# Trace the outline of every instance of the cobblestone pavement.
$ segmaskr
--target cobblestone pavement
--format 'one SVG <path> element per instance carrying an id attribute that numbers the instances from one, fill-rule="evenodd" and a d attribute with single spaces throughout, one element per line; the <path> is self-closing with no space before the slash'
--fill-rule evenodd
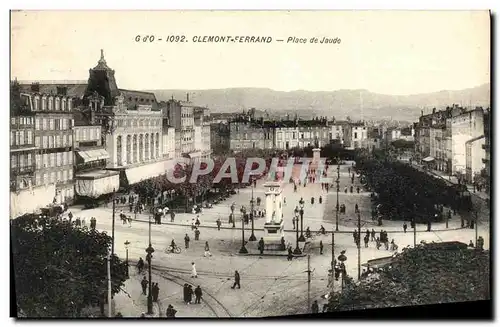
<path id="1" fill-rule="evenodd" d="M 241 220 L 237 220 L 236 229 L 227 223 L 231 203 L 236 202 L 236 208 L 249 202 L 251 189 L 245 188 L 231 198 L 211 209 L 207 209 L 201 214 L 200 241 L 194 241 L 194 235 L 191 229 L 191 220 L 197 215 L 187 214 L 177 214 L 174 223 L 151 224 L 151 242 L 155 249 L 152 267 L 160 285 L 161 303 L 164 307 L 171 303 L 178 311 L 178 316 L 215 317 L 266 316 L 305 313 L 307 308 L 307 257 L 297 257 L 290 262 L 283 256 L 242 256 L 237 253 L 241 245 Z M 336 192 L 330 191 L 328 196 L 319 184 L 309 184 L 305 187 L 301 186 L 295 193 L 292 184 L 285 184 L 283 193 L 287 202 L 284 207 L 285 235 L 287 242 L 295 243 L 295 233 L 292 228 L 293 211 L 301 196 L 305 200 L 304 229 L 308 226 L 316 232 L 322 224 L 329 232 L 335 228 L 335 213 Z M 335 257 L 342 250 L 346 250 L 346 266 L 350 276 L 357 277 L 357 249 L 353 241 L 352 232 L 358 222 L 348 221 L 354 210 L 354 204 L 358 203 L 363 217 L 370 217 L 369 193 L 339 194 L 340 203 L 346 203 L 347 214 L 339 220 L 339 232 L 335 234 Z M 318 299 L 327 292 L 327 274 L 331 260 L 331 234 L 325 235 L 315 235 L 306 248 L 309 255 L 312 273 L 311 290 L 311 301 Z M 145 257 L 145 249 L 149 243 L 147 222 L 133 221 L 131 227 L 123 225 L 117 215 L 115 224 L 115 252 L 124 259 L 126 255 L 124 241 L 130 241 L 128 256 L 132 262 Z M 417 225 L 417 242 L 424 240 L 428 242 L 457 240 L 467 243 L 475 238 L 475 231 L 470 229 L 459 229 L 460 219 L 455 216 L 449 223 L 449 229 L 445 230 L 444 223 L 432 225 L 434 231 L 426 232 L 426 226 Z M 409 228 L 407 233 L 403 233 L 401 222 L 384 221 L 384 227 L 375 227 L 370 219 L 365 219 L 362 231 L 373 227 L 378 233 L 381 228 L 388 231 L 390 239 L 394 238 L 400 249 L 413 243 L 413 231 Z M 86 217 L 87 223 L 92 216 L 97 217 L 97 228 L 111 233 L 111 208 L 102 207 L 88 210 L 71 209 L 76 216 Z M 194 286 L 200 285 L 205 294 L 202 305 L 185 306 L 179 293 L 183 289 L 178 285 L 186 281 L 192 282 Z M 361 264 L 368 260 L 391 255 L 390 251 L 376 249 L 373 241 L 368 248 L 361 248 Z M 489 249 L 489 225 L 480 225 L 477 233 L 485 238 L 485 247 Z M 182 249 L 180 254 L 164 253 L 173 238 Z M 263 234 L 264 217 L 255 220 L 255 234 L 258 240 Z M 241 274 L 241 289 L 231 289 L 235 269 Z M 259 181 L 253 195 L 264 199 L 263 181 Z M 341 170 L 341 187 L 349 181 L 347 172 L 348 166 L 344 165 Z M 199 278 L 191 278 L 191 262 L 195 262 Z M 204 257 L 205 240 L 209 242 L 212 257 Z M 184 248 L 184 234 L 189 234 L 191 240 L 188 250 Z M 219 216 L 224 223 L 220 231 L 216 229 L 215 221 Z M 324 255 L 319 254 L 319 240 L 324 244 Z M 149 215 L 139 215 L 138 219 L 147 221 Z M 317 198 L 323 193 L 323 204 L 318 204 Z M 246 240 L 250 235 L 250 224 L 245 232 Z M 309 203 L 312 195 L 316 197 L 314 206 Z M 254 249 L 256 245 L 249 242 L 246 247 Z M 135 315 L 137 312 L 121 313 Z"/>

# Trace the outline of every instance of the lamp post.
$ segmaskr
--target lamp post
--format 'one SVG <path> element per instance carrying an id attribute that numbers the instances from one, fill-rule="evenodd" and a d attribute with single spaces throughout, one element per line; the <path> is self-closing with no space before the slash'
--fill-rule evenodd
<path id="1" fill-rule="evenodd" d="M 339 187 L 340 179 L 339 181 L 340 173 L 340 163 L 337 167 L 337 171 L 336 190 L 336 227 L 336 231 L 339 231 L 338 225 L 339 215 Z"/>
<path id="2" fill-rule="evenodd" d="M 344 283 L 344 271 L 346 271 L 345 264 L 344 262 L 348 259 L 347 258 L 345 254 L 345 252 L 347 251 L 343 250 L 340 255 L 339 255 L 337 259 L 343 264 L 343 268 L 341 272 L 341 288 L 343 293 Z"/>
<path id="3" fill-rule="evenodd" d="M 242 222 L 242 245 L 239 251 L 240 254 L 247 254 L 248 252 L 248 251 L 245 246 L 244 225 L 244 216 L 246 213 L 246 209 L 243 205 L 240 210 L 242 214 L 241 220 Z"/>
<path id="4" fill-rule="evenodd" d="M 126 273 L 126 277 L 129 278 L 129 269 L 128 252 L 128 248 L 130 244 L 130 243 L 127 239 L 125 243 L 124 243 L 126 250 L 126 266 L 127 268 Z"/>
<path id="5" fill-rule="evenodd" d="M 256 237 L 254 234 L 254 192 L 253 194 L 254 188 L 254 180 L 252 177 L 251 184 L 251 199 L 250 203 L 251 207 L 250 215 L 251 223 L 251 236 L 249 237 L 249 241 L 256 241 Z"/>
<path id="6" fill-rule="evenodd" d="M 152 253 L 154 252 L 154 248 L 152 247 L 151 240 L 151 217 L 149 217 L 149 245 L 147 249 L 145 250 L 147 254 L 146 258 L 148 263 L 148 269 L 149 285 L 148 289 L 147 306 L 147 313 L 151 315 L 153 312 L 152 290 L 152 267 L 151 269 Z"/>
<path id="7" fill-rule="evenodd" d="M 230 208 L 231 210 L 231 217 L 232 227 L 235 228 L 235 220 L 234 216 L 235 204 L 233 203 Z"/>
<path id="8" fill-rule="evenodd" d="M 115 238 L 114 236 L 115 232 L 115 213 L 116 207 L 115 209 L 116 199 L 116 191 L 117 190 L 113 189 L 112 202 L 113 200 L 112 207 L 112 237 L 111 254 L 114 254 L 114 248 Z"/>
<path id="9" fill-rule="evenodd" d="M 299 219 L 299 213 L 297 212 L 295 212 L 295 216 L 293 219 L 295 224 L 296 230 L 296 247 L 293 253 L 297 255 L 303 254 L 302 253 L 299 247 L 299 233 L 298 235 L 299 227 L 299 223 L 298 225 Z"/>
<path id="10" fill-rule="evenodd" d="M 299 238 L 300 243 L 301 242 L 305 242 L 306 240 L 303 233 L 303 224 L 304 206 L 304 202 L 302 198 L 299 203 L 300 205 L 300 210 L 299 210 L 301 226 L 301 234 Z"/>

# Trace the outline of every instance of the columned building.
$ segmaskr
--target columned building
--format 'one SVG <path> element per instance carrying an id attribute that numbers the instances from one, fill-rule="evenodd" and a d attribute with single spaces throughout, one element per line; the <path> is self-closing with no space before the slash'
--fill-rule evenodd
<path id="1" fill-rule="evenodd" d="M 89 71 L 89 78 L 84 99 L 85 109 L 93 119 L 102 126 L 102 139 L 109 157 L 107 169 L 123 172 L 122 181 L 126 180 L 126 184 L 130 185 L 165 173 L 167 168 L 162 153 L 162 113 L 158 108 L 158 104 L 153 93 L 120 89 L 116 86 L 115 71 L 109 68 L 101 50 L 101 57 L 96 67 Z"/>

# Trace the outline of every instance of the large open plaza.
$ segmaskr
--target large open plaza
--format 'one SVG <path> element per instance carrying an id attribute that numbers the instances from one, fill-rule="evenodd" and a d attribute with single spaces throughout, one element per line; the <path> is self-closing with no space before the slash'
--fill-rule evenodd
<path id="1" fill-rule="evenodd" d="M 336 233 L 336 188 L 330 188 L 328 192 L 316 183 L 297 186 L 296 192 L 292 183 L 283 183 L 283 196 L 286 200 L 283 209 L 285 232 L 285 241 L 295 248 L 296 238 L 292 220 L 300 199 L 304 199 L 304 232 L 308 226 L 312 233 L 312 238 L 299 244 L 304 253 L 290 261 L 281 252 L 265 251 L 262 256 L 257 249 L 257 242 L 264 234 L 264 217 L 255 218 L 254 228 L 257 241 L 245 244 L 250 254 L 239 254 L 242 236 L 242 220 L 238 209 L 243 205 L 249 208 L 252 191 L 252 187 L 243 188 L 228 199 L 199 214 L 200 223 L 200 239 L 196 242 L 191 222 L 199 215 L 188 213 L 176 214 L 174 223 L 170 222 L 170 217 L 163 217 L 161 225 L 151 223 L 151 242 L 155 250 L 152 262 L 154 281 L 159 283 L 160 293 L 158 304 L 162 312 L 171 303 L 178 311 L 178 316 L 258 316 L 281 315 L 307 312 L 307 255 L 310 255 L 311 277 L 310 298 L 323 304 L 331 261 L 331 231 L 335 232 L 335 258 L 345 249 L 347 258 L 346 265 L 349 276 L 357 277 L 358 264 L 357 249 L 351 233 L 358 227 L 358 220 L 353 208 L 358 204 L 361 215 L 361 230 L 363 235 L 367 229 L 374 229 L 378 235 L 381 229 L 388 231 L 390 241 L 394 239 L 400 250 L 407 246 L 413 246 L 414 234 L 408 223 L 408 229 L 405 233 L 401 222 L 384 220 L 381 227 L 371 219 L 370 194 L 363 190 L 356 192 L 356 187 L 360 185 L 358 176 L 354 178 L 354 192 L 350 193 L 352 161 L 340 166 L 340 182 L 339 203 L 346 205 L 346 213 L 339 215 L 338 230 Z M 135 264 L 139 258 L 145 258 L 149 239 L 149 214 L 138 214 L 131 224 L 123 224 L 118 217 L 120 211 L 128 212 L 128 208 L 117 206 L 115 221 L 115 252 L 122 258 L 126 257 L 125 241 L 129 241 L 128 250 L 131 279 L 126 282 L 131 297 L 117 304 L 124 315 L 136 316 L 145 310 L 146 296 L 141 295 L 140 280 L 143 276 L 136 273 Z M 466 243 L 475 239 L 475 229 L 460 228 L 460 217 L 454 216 L 446 228 L 445 223 L 434 223 L 429 233 L 426 225 L 417 224 L 416 243 L 425 242 L 458 241 Z M 69 208 L 75 217 L 85 217 L 87 221 L 92 217 L 97 218 L 97 229 L 112 233 L 112 209 L 110 204 L 106 207 L 84 210 Z M 202 305 L 184 305 L 182 297 L 182 285 L 187 282 L 201 287 L 204 294 Z M 378 251 L 374 242 L 370 241 L 368 248 L 361 246 L 361 263 L 378 258 L 390 256 L 393 252 L 382 247 Z M 487 223 L 480 223 L 477 234 L 486 240 L 485 248 L 489 248 L 489 227 Z M 253 196 L 265 198 L 265 178 L 257 181 Z M 165 253 L 172 240 L 183 249 L 180 254 Z M 241 289 L 231 289 L 236 269 L 241 275 Z M 235 203 L 235 228 L 228 221 L 232 203 Z M 198 278 L 191 278 L 191 262 L 196 264 Z M 245 225 L 245 241 L 251 236 L 251 223 Z M 205 242 L 209 242 L 211 257 L 204 257 Z M 186 234 L 190 237 L 189 249 L 184 249 L 184 238 Z M 326 235 L 317 235 L 321 225 L 326 229 Z M 337 175 L 336 166 L 329 170 L 329 174 Z M 221 230 L 217 228 L 216 219 L 222 220 Z M 320 240 L 325 248 L 320 255 Z M 321 205 L 318 200 L 321 195 L 323 200 Z M 340 283 L 334 283 L 335 287 L 340 288 Z M 316 198 L 311 205 L 311 197 Z M 348 191 L 343 190 L 348 185 Z"/>

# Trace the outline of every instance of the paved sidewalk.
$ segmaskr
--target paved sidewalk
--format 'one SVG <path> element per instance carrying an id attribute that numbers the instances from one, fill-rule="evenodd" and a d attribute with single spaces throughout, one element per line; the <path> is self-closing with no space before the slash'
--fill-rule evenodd
<path id="1" fill-rule="evenodd" d="M 122 291 L 114 296 L 115 310 L 115 314 L 120 312 L 124 318 L 131 317 L 140 317 L 142 313 L 147 313 L 147 296 L 142 294 L 142 289 L 140 283 L 143 275 L 139 275 L 134 272 L 134 268 L 130 266 L 130 278 L 126 281 Z M 163 309 L 159 303 L 153 303 L 153 315 L 146 315 L 146 317 L 154 318 L 155 317 L 163 317 L 167 308 Z"/>

